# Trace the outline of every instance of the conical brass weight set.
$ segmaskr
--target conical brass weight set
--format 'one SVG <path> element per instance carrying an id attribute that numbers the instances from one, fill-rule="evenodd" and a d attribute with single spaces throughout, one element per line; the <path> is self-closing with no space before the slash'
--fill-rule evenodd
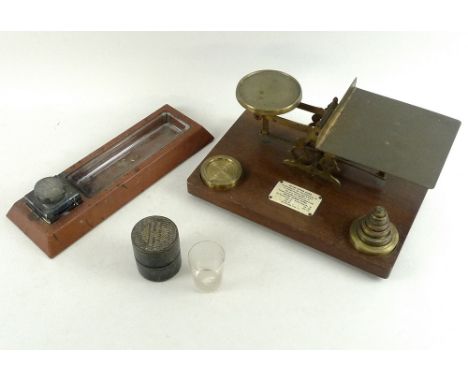
<path id="1" fill-rule="evenodd" d="M 385 255 L 391 253 L 395 248 L 399 241 L 399 236 L 398 231 L 393 223 L 391 223 L 387 212 L 385 208 L 381 206 L 376 206 L 373 211 L 366 215 L 355 219 L 351 225 L 350 230 L 350 238 L 352 243 L 356 250 L 363 253 L 371 255 Z"/>

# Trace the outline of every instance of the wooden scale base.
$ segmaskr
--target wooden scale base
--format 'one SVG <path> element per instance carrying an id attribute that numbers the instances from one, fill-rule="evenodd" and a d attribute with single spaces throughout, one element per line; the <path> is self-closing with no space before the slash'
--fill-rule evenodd
<path id="1" fill-rule="evenodd" d="M 340 163 L 341 172 L 339 176 L 341 188 L 321 179 L 311 177 L 297 168 L 290 167 L 282 163 L 283 159 L 291 158 L 290 150 L 297 133 L 273 122 L 270 128 L 271 135 L 259 135 L 261 122 L 256 120 L 251 112 L 245 111 L 225 135 L 206 157 L 221 154 L 229 155 L 237 159 L 243 167 L 243 178 L 235 188 L 225 191 L 215 190 L 206 186 L 200 176 L 200 165 L 188 178 L 187 183 L 189 192 L 216 205 L 256 222 L 366 271 L 383 278 L 388 277 L 402 247 L 427 191 L 422 187 L 391 175 L 384 181 L 356 168 Z M 392 253 L 385 255 L 367 255 L 359 252 L 350 244 L 349 229 L 353 219 L 368 214 L 377 204 L 385 207 L 392 221 L 399 231 L 400 239 L 399 243 Z M 269 195 L 277 183 L 282 180 L 300 186 L 321 196 L 322 201 L 313 216 L 307 216 L 282 205 L 269 200 Z"/>

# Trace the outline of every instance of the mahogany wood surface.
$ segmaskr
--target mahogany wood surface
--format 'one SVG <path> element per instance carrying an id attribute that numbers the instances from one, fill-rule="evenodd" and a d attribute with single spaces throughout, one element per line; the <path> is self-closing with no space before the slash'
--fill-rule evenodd
<path id="1" fill-rule="evenodd" d="M 192 194 L 301 242 L 323 252 L 380 277 L 387 278 L 391 271 L 427 191 L 422 187 L 399 178 L 390 176 L 384 181 L 353 167 L 340 163 L 342 171 L 339 176 L 342 186 L 338 187 L 318 178 L 313 178 L 300 170 L 283 164 L 282 160 L 290 157 L 291 143 L 285 142 L 298 136 L 295 132 L 274 123 L 271 127 L 271 135 L 265 136 L 258 135 L 262 123 L 246 110 L 208 155 L 222 154 L 231 155 L 241 162 L 244 172 L 243 178 L 236 188 L 226 191 L 219 191 L 208 188 L 200 178 L 199 165 L 187 180 L 188 191 Z M 353 220 L 370 212 L 377 205 L 383 205 L 387 210 L 391 220 L 396 226 L 400 235 L 400 242 L 393 252 L 387 255 L 367 255 L 357 252 L 350 243 L 348 231 Z M 322 197 L 322 202 L 313 216 L 307 216 L 269 200 L 268 196 L 280 179 L 289 182 L 318 194 Z"/>
<path id="2" fill-rule="evenodd" d="M 112 147 L 117 143 L 164 112 L 169 112 L 179 119 L 189 124 L 190 128 L 181 134 L 134 169 L 117 180 L 104 190 L 89 198 L 82 194 L 83 202 L 65 215 L 60 217 L 56 222 L 49 224 L 38 217 L 25 203 L 23 197 L 12 206 L 7 215 L 22 231 L 50 257 L 54 257 L 132 199 L 174 168 L 213 140 L 212 136 L 200 125 L 167 104 L 141 121 L 84 158 L 65 170 L 63 174 L 68 174 Z"/>

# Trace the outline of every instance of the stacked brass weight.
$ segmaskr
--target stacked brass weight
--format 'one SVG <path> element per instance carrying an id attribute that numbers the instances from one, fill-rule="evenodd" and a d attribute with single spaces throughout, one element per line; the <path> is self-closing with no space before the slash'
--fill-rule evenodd
<path id="1" fill-rule="evenodd" d="M 388 214 L 384 207 L 380 206 L 376 206 L 372 212 L 365 216 L 363 216 L 354 220 L 350 228 L 350 238 L 353 245 L 359 252 L 372 255 L 383 255 L 391 253 L 397 245 L 399 241 L 399 235 L 395 225 L 390 222 Z"/>

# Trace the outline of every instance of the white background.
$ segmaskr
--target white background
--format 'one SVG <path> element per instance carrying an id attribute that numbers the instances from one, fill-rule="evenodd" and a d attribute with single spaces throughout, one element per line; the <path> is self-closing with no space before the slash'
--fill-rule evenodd
<path id="1" fill-rule="evenodd" d="M 349 348 L 370 349 L 418 348 L 457 349 L 468 341 L 466 304 L 467 276 L 465 177 L 467 136 L 462 126 L 435 190 L 429 191 L 388 281 L 377 278 L 186 193 L 186 179 L 215 143 L 189 159 L 51 261 L 6 217 L 0 219 L 0 348 Z M 466 121 L 465 66 L 461 53 L 467 44 L 455 34 L 429 33 L 79 33 L 34 34 L 1 33 L 0 38 L 0 114 L 2 175 L 0 209 L 4 216 L 15 201 L 31 190 L 36 180 L 63 170 L 167 102 L 204 126 L 219 140 L 243 110 L 233 94 L 238 80 L 247 73 L 262 68 L 280 69 L 291 74 L 301 82 L 304 102 L 325 106 L 334 95 L 340 97 L 356 75 L 359 87 Z M 154 214 L 168 216 L 179 226 L 184 265 L 175 278 L 163 283 L 148 282 L 137 273 L 129 233 L 139 219 Z M 202 239 L 216 239 L 227 252 L 224 280 L 220 290 L 212 295 L 195 292 L 185 256 L 191 245 Z"/>

